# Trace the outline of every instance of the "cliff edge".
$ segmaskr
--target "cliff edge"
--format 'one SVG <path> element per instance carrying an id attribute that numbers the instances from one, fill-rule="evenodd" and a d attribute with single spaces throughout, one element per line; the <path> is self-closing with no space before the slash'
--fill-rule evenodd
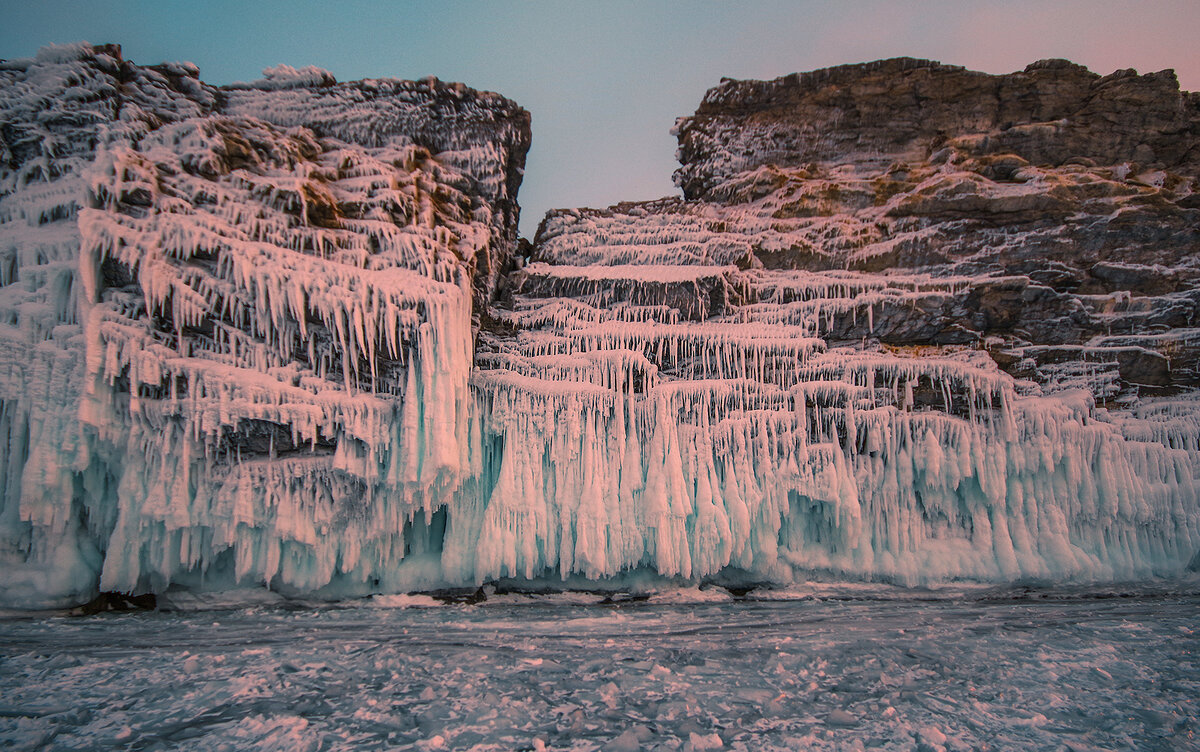
<path id="1" fill-rule="evenodd" d="M 884 166 L 893 161 L 923 161 L 948 145 L 973 158 L 1008 152 L 1037 165 L 1058 167 L 1083 158 L 1099 164 L 1137 163 L 1142 167 L 1195 175 L 1200 168 L 1200 95 L 1181 91 L 1172 70 L 1142 75 L 1128 68 L 1103 77 L 1067 60 L 1042 60 L 1012 74 L 992 75 L 926 60 L 897 58 L 785 76 L 771 81 L 725 80 L 708 91 L 695 114 L 676 123 L 682 165 L 674 177 L 688 198 L 701 198 L 714 184 L 764 164 L 793 168 L 810 162 Z"/>

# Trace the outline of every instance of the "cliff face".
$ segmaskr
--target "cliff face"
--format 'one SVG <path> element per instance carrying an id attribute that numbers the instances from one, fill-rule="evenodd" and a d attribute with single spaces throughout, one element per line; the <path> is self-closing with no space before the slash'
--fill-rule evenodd
<path id="1" fill-rule="evenodd" d="M 1127 71 L 1102 78 L 1066 61 L 1042 61 L 1015 75 L 992 76 L 925 61 L 898 59 L 790 76 L 770 82 L 724 82 L 709 92 L 696 115 L 677 124 L 684 166 L 676 173 L 691 199 L 550 214 L 540 235 L 539 252 L 546 261 L 696 264 L 736 265 L 750 275 L 787 270 L 855 276 L 920 272 L 947 281 L 949 291 L 917 301 L 875 301 L 870 314 L 831 322 L 828 337 L 836 341 L 869 339 L 896 346 L 983 345 L 1011 373 L 1046 382 L 1057 363 L 1099 358 L 1087 368 L 1105 374 L 1106 386 L 1093 384 L 1100 399 L 1200 385 L 1197 363 L 1198 262 L 1198 98 L 1179 89 L 1170 71 L 1141 77 Z M 544 286 L 542 271 L 523 283 L 529 291 Z"/>
<path id="2" fill-rule="evenodd" d="M 1197 97 L 1180 91 L 1172 74 L 1098 76 L 1064 61 L 1045 61 L 1009 76 L 992 76 L 925 61 L 900 59 L 794 75 L 770 82 L 724 82 L 709 92 L 695 115 L 678 121 L 683 199 L 550 212 L 537 235 L 531 264 L 516 275 L 495 317 L 512 328 L 487 340 L 476 379 L 500 393 L 530 395 L 547 422 L 527 426 L 524 409 L 492 416 L 494 423 L 545 446 L 548 455 L 582 457 L 585 490 L 599 483 L 603 514 L 571 512 L 549 537 L 574 542 L 564 558 L 604 571 L 648 561 L 661 572 L 701 578 L 737 569 L 783 579 L 809 572 L 914 582 L 948 578 L 1111 578 L 1180 570 L 1195 551 L 1198 539 L 1200 301 Z M 583 429 L 621 437 L 601 453 L 564 427 L 581 412 Z M 573 483 L 571 468 L 554 470 L 549 489 Z"/>
<path id="3" fill-rule="evenodd" d="M 688 198 L 700 198 L 716 184 L 758 166 L 797 167 L 811 162 L 883 167 L 894 161 L 924 161 L 947 145 L 972 158 L 1011 153 L 1033 163 L 1055 167 L 1081 160 L 1110 165 L 1132 161 L 1147 169 L 1165 169 L 1194 176 L 1200 167 L 1200 151 L 1195 147 L 1200 129 L 1200 95 L 1180 91 L 1172 71 L 1139 76 L 1131 69 L 1102 77 L 1066 60 L 1043 60 L 1009 75 L 990 75 L 925 60 L 900 58 L 789 75 L 769 82 L 726 80 L 708 92 L 694 116 L 680 119 L 676 125 L 682 165 L 675 178 Z"/>
<path id="4" fill-rule="evenodd" d="M 0 437 L 4 438 L 0 540 L 4 602 L 27 605 L 84 601 L 97 592 L 257 586 L 330 597 L 512 580 L 622 582 L 625 577 L 787 582 L 812 575 L 919 583 L 942 580 L 1119 579 L 1180 572 L 1200 545 L 1200 217 L 1196 96 L 1180 92 L 1171 74 L 1100 76 L 1058 60 L 999 77 L 907 58 L 714 88 L 679 128 L 683 198 L 550 212 L 518 271 L 501 276 L 515 250 L 516 192 L 529 135 L 529 115 L 505 98 L 431 80 L 337 83 L 323 70 L 278 68 L 256 83 L 213 89 L 189 65 L 132 66 L 113 48 L 74 46 L 0 64 Z"/>
<path id="5" fill-rule="evenodd" d="M 97 588 L 134 591 L 204 578 L 255 579 L 310 591 L 329 582 L 337 568 L 352 570 L 363 549 L 403 547 L 403 528 L 425 494 L 457 473 L 471 356 L 473 307 L 488 299 L 516 243 L 517 193 L 530 136 L 529 114 L 504 97 L 437 81 L 372 80 L 341 84 L 319 69 L 270 68 L 262 81 L 225 88 L 208 87 L 190 64 L 133 65 L 114 46 L 44 48 L 34 60 L 0 61 L 0 254 L 3 258 L 4 378 L 0 390 L 0 431 L 7 445 L 0 530 L 10 601 L 84 600 Z M 386 486 L 388 502 L 369 503 Z"/>
<path id="6" fill-rule="evenodd" d="M 774 223 L 765 233 L 752 224 L 743 236 L 751 259 L 766 268 L 841 269 L 875 272 L 918 269 L 971 279 L 951 298 L 909 314 L 884 310 L 871 331 L 851 328 L 833 333 L 838 339 L 870 336 L 897 345 L 986 343 L 990 349 L 1018 346 L 993 355 L 1011 373 L 1045 381 L 1071 362 L 1101 359 L 1108 384 L 1093 389 L 1102 400 L 1138 384 L 1143 394 L 1155 389 L 1200 385 L 1197 363 L 1197 267 L 1200 152 L 1200 96 L 1180 91 L 1171 71 L 1140 76 L 1128 70 L 1101 77 L 1067 61 L 1041 61 L 1014 75 L 992 76 L 925 61 L 899 59 L 791 76 L 768 82 L 724 82 L 709 92 L 696 114 L 676 124 L 684 163 L 676 175 L 687 193 L 738 213 Z"/>

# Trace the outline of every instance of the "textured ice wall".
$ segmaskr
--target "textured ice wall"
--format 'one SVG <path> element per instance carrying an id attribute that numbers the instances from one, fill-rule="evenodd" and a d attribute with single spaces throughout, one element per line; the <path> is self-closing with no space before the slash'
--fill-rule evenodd
<path id="1" fill-rule="evenodd" d="M 639 566 L 687 578 L 730 576 L 783 580 L 814 574 L 916 583 L 953 579 L 1124 579 L 1179 572 L 1200 542 L 1198 407 L 1195 395 L 1144 401 L 1137 414 L 1109 414 L 1084 387 L 1042 389 L 1000 371 L 984 350 L 831 345 L 818 336 L 893 296 L 914 301 L 940 287 L 930 278 L 875 279 L 802 273 L 782 276 L 807 289 L 796 323 L 776 323 L 787 306 L 750 303 L 703 322 L 679 322 L 677 309 L 618 304 L 605 308 L 568 298 L 514 298 L 516 337 L 497 336 L 472 382 L 489 397 L 483 434 L 499 434 L 484 462 L 498 479 L 475 514 L 483 534 L 446 542 L 456 556 L 476 553 L 475 572 L 527 578 L 546 569 L 600 577 Z M 749 286 L 757 274 L 730 270 L 728 284 Z M 941 292 L 962 282 L 946 280 Z"/>
<path id="2" fill-rule="evenodd" d="M 442 82 L 379 80 L 340 84 L 318 69 L 271 68 L 263 81 L 218 90 L 202 83 L 190 63 L 140 67 L 121 59 L 118 48 L 81 45 L 43 49 L 36 59 L 0 62 L 3 151 L 0 169 L 0 246 L 5 369 L 0 405 L 5 440 L 3 499 L 0 515 L 6 602 L 29 604 L 86 601 L 97 590 L 161 590 L 176 581 L 193 586 L 261 582 L 310 592 L 346 572 L 361 584 L 404 555 L 406 523 L 443 502 L 439 490 L 456 485 L 465 452 L 474 300 L 487 300 L 515 243 L 518 186 L 530 135 L 528 114 L 500 96 Z"/>
<path id="3" fill-rule="evenodd" d="M 26 606 L 83 602 L 98 592 L 251 586 L 330 596 L 476 584 L 500 578 L 554 582 L 650 576 L 784 582 L 813 575 L 898 581 L 1132 578 L 1180 572 L 1200 544 L 1200 346 L 1195 177 L 1158 136 L 1139 142 L 1135 117 L 1115 142 L 1090 131 L 974 117 L 980 101 L 1004 101 L 1004 87 L 986 77 L 912 60 L 803 76 L 797 95 L 784 83 L 725 82 L 680 129 L 685 174 L 704 177 L 704 197 L 550 213 L 521 269 L 504 274 L 516 245 L 516 192 L 529 139 L 529 115 L 504 98 L 433 80 L 338 83 L 320 69 L 272 68 L 261 81 L 215 90 L 188 64 L 135 67 L 114 49 L 81 45 L 43 50 L 35 60 L 0 62 L 0 289 L 3 603 Z M 1070 99 L 1080 87 L 1118 87 L 1126 98 L 1175 99 L 1182 120 L 1161 127 L 1186 135 L 1194 97 L 1170 90 L 1168 76 L 1099 78 L 1072 65 L 1043 64 L 1026 71 L 1018 91 Z M 913 89 L 947 132 L 927 143 L 837 115 L 872 92 Z M 831 129 L 798 165 L 813 101 Z M 1083 152 L 1066 164 L 1034 152 L 1062 142 Z"/>
<path id="4" fill-rule="evenodd" d="M 513 276 L 478 352 L 473 383 L 489 397 L 490 464 L 498 483 L 481 494 L 482 539 L 476 576 L 578 571 L 595 578 L 640 566 L 673 576 L 783 580 L 814 575 L 919 583 L 939 580 L 1120 579 L 1181 572 L 1200 544 L 1200 370 L 1200 281 L 1196 150 L 1200 99 L 1179 89 L 1172 73 L 1098 75 L 1065 61 L 1045 61 L 1002 77 L 919 60 L 899 59 L 759 81 L 724 81 L 707 94 L 696 114 L 676 123 L 682 165 L 676 176 L 687 198 L 550 212 L 540 228 L 530 264 Z"/>

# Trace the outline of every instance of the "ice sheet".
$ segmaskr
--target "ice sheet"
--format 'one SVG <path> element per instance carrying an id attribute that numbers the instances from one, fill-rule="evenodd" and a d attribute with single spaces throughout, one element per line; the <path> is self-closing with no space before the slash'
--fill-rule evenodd
<path id="1" fill-rule="evenodd" d="M 353 608 L 292 610 L 279 608 L 5 621 L 0 642 L 0 740 L 8 749 L 79 748 L 282 750 L 461 749 L 565 749 L 900 750 L 1191 749 L 1200 712 L 1200 635 L 1195 618 L 1200 600 L 1194 588 L 1169 586 L 1099 590 L 993 590 L 905 593 L 878 588 L 811 587 L 805 601 L 705 602 L 681 597 L 681 604 L 579 605 L 580 599 L 494 600 L 480 606 Z"/>

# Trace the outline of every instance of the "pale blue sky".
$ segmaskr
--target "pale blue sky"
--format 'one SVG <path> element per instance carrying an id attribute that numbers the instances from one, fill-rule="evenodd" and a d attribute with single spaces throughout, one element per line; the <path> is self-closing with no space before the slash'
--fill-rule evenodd
<path id="1" fill-rule="evenodd" d="M 237 1 L 0 0 L 0 58 L 28 57 L 47 42 L 120 42 L 128 59 L 143 64 L 185 59 L 200 65 L 202 79 L 214 84 L 258 78 L 263 68 L 280 63 L 323 66 L 341 80 L 387 76 L 417 78 L 429 75 L 503 93 L 532 112 L 534 138 L 521 195 L 523 233 L 531 237 L 543 212 L 550 207 L 593 206 L 678 194 L 671 182 L 676 141 L 668 133 L 676 117 L 692 113 L 706 90 L 722 78 L 772 78 L 796 71 L 902 55 L 929 58 L 994 73 L 1010 72 L 1045 57 L 1066 57 L 1101 73 L 1132 67 L 1144 73 L 1174 67 L 1185 89 L 1200 91 L 1200 1 L 1139 2 L 1042 0 L 927 2 L 848 0 L 841 2 L 663 2 L 654 0 L 485 2 Z"/>

